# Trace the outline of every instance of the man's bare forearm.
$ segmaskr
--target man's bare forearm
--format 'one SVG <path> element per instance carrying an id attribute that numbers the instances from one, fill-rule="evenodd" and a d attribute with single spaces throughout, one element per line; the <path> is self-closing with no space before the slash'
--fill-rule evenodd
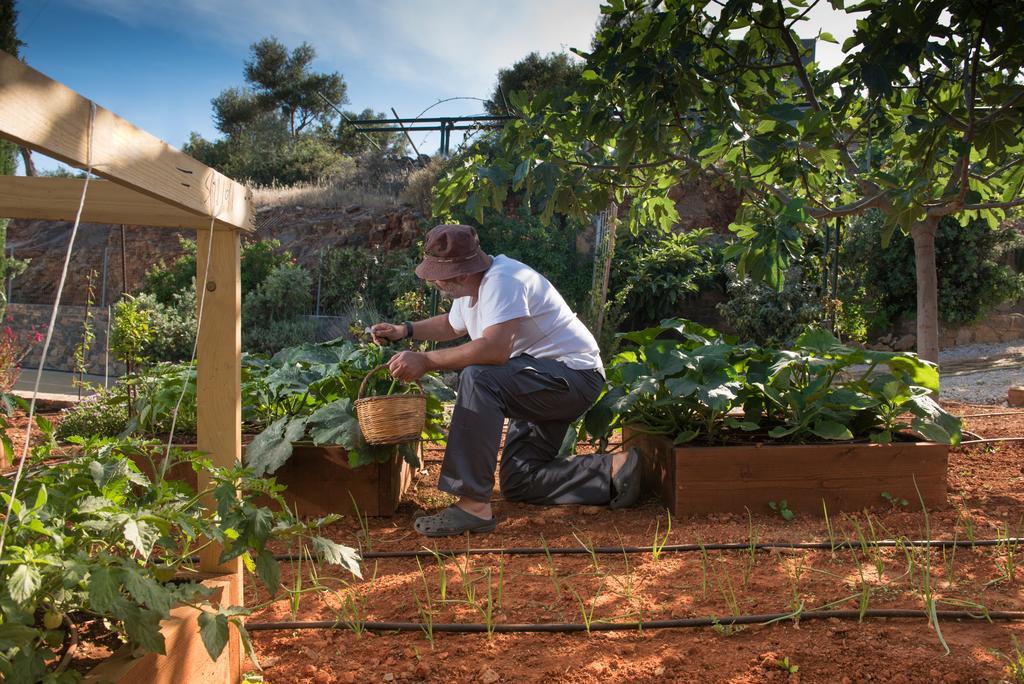
<path id="1" fill-rule="evenodd" d="M 453 329 L 449 322 L 447 314 L 441 314 L 430 318 L 413 322 L 413 338 L 419 340 L 445 342 L 461 337 L 466 333 L 461 333 Z"/>

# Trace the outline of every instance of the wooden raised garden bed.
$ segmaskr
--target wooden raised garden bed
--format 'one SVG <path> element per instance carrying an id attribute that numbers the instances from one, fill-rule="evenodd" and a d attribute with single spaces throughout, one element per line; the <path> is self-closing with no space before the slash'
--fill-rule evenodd
<path id="1" fill-rule="evenodd" d="M 290 509 L 302 517 L 319 517 L 330 513 L 349 514 L 354 512 L 353 500 L 360 514 L 372 516 L 392 516 L 411 481 L 411 468 L 397 452 L 389 461 L 354 468 L 349 464 L 347 451 L 341 446 L 317 446 L 305 443 L 296 443 L 289 459 L 273 474 L 278 483 L 286 486 L 283 496 Z M 168 477 L 184 481 L 192 487 L 196 488 L 196 473 L 186 464 L 177 464 L 169 470 Z M 144 472 L 151 476 L 149 461 L 139 456 L 134 460 Z M 186 449 L 194 449 L 196 445 L 178 445 Z M 259 505 L 271 505 L 269 501 L 258 500 Z"/>
<path id="2" fill-rule="evenodd" d="M 203 644 L 197 624 L 197 611 L 188 605 L 171 610 L 170 617 L 161 623 L 161 631 L 165 639 L 166 655 L 146 653 L 140 657 L 134 657 L 126 645 L 84 676 L 84 684 L 180 684 L 186 682 L 238 682 L 240 678 L 241 645 L 236 628 L 231 627 L 227 646 L 215 662 L 211 659 Z M 226 605 L 243 605 L 241 575 L 231 574 L 204 579 L 203 584 L 215 590 L 219 595 L 218 601 Z"/>
<path id="3" fill-rule="evenodd" d="M 341 446 L 318 446 L 300 443 L 294 446 L 291 457 L 273 474 L 279 483 L 288 487 L 283 496 L 292 510 L 305 517 L 315 517 L 331 513 L 346 514 L 354 512 L 353 499 L 361 514 L 372 516 L 392 516 L 411 481 L 411 468 L 397 452 L 389 461 L 353 468 L 349 465 L 347 451 Z"/>
<path id="4" fill-rule="evenodd" d="M 745 513 L 748 508 L 752 513 L 769 511 L 768 503 L 785 500 L 789 509 L 801 514 L 823 515 L 823 502 L 829 512 L 850 511 L 887 504 L 883 491 L 894 499 L 905 499 L 915 508 L 919 506 L 918 490 L 927 508 L 946 507 L 946 481 L 948 444 L 904 442 L 883 445 L 864 443 L 797 445 L 760 444 L 715 447 L 673 446 L 672 441 L 664 437 L 638 432 L 627 427 L 623 431 L 624 446 L 639 448 L 642 454 L 643 481 L 646 491 L 658 494 L 673 514 L 726 512 Z"/>

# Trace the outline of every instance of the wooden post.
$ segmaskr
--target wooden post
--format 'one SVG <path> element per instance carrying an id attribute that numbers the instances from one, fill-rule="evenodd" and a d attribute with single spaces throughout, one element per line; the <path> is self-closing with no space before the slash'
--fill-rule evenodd
<path id="1" fill-rule="evenodd" d="M 241 459 L 241 433 L 240 362 L 241 340 L 240 315 L 241 296 L 240 275 L 240 235 L 236 230 L 215 230 L 211 232 L 199 230 L 197 234 L 197 307 L 202 306 L 201 319 L 198 332 L 197 367 L 197 438 L 199 450 L 207 452 L 215 466 L 230 467 Z M 234 574 L 236 589 L 230 593 L 240 601 L 242 596 L 242 579 L 240 559 L 236 558 L 226 563 L 219 562 L 221 545 L 213 544 L 200 551 L 200 571 Z M 228 654 L 233 681 L 238 681 L 241 662 L 241 646 L 237 631 L 231 630 Z M 198 474 L 198 490 L 203 491 L 210 486 L 210 474 L 201 470 Z M 217 505 L 209 494 L 203 502 L 211 508 Z"/>

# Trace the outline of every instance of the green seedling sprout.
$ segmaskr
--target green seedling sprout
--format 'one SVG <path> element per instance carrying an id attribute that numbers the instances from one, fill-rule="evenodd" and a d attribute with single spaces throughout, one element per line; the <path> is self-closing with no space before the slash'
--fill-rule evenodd
<path id="1" fill-rule="evenodd" d="M 758 551 L 757 547 L 758 543 L 758 537 L 754 529 L 751 512 L 747 507 L 746 509 L 748 520 L 748 544 L 747 561 L 744 567 L 742 587 L 746 587 L 749 582 L 750 576 L 756 563 L 757 555 Z"/>
<path id="2" fill-rule="evenodd" d="M 795 566 L 791 568 L 787 566 L 787 574 L 789 577 L 792 597 L 791 598 L 791 607 L 794 611 L 799 610 L 803 603 L 800 586 L 803 570 L 803 557 L 796 558 Z M 788 570 L 792 570 L 791 574 Z"/>
<path id="3" fill-rule="evenodd" d="M 781 670 L 789 674 L 796 674 L 799 670 L 799 665 L 791 664 L 790 660 L 788 656 L 785 656 L 781 659 L 775 659 L 775 666 Z"/>
<path id="4" fill-rule="evenodd" d="M 660 516 L 656 522 L 656 529 L 654 535 L 654 539 L 652 543 L 652 557 L 655 562 L 659 561 L 663 550 L 667 544 L 671 530 L 672 519 L 670 510 L 666 509 L 667 519 L 667 526 L 664 535 L 659 537 L 660 525 Z"/>
<path id="5" fill-rule="evenodd" d="M 603 581 L 591 598 L 590 602 L 589 609 L 581 596 L 574 588 L 570 587 L 570 590 L 576 599 L 580 607 L 581 617 L 588 635 L 591 633 L 591 626 L 593 622 L 593 615 L 596 608 L 597 600 L 603 587 Z"/>
<path id="6" fill-rule="evenodd" d="M 558 573 L 553 561 L 552 555 L 543 535 L 541 537 L 541 541 L 545 556 L 545 560 L 548 568 L 549 576 L 551 579 L 558 599 L 561 600 L 562 596 L 561 591 L 561 584 L 559 580 Z"/>
<path id="7" fill-rule="evenodd" d="M 616 531 L 624 559 L 625 575 L 624 581 L 620 582 L 623 592 L 623 598 L 630 602 L 634 599 L 633 572 L 629 560 L 629 556 L 626 550 L 623 538 L 616 528 Z"/>
<path id="8" fill-rule="evenodd" d="M 827 533 L 829 540 L 831 549 L 831 553 L 834 559 L 836 548 L 836 544 L 834 531 L 829 517 L 826 503 L 823 497 L 822 502 L 822 506 Z"/>
<path id="9" fill-rule="evenodd" d="M 443 603 L 447 603 L 447 591 L 448 577 L 447 558 L 435 548 L 431 549 L 427 548 L 426 550 L 429 551 L 434 558 L 438 568 L 439 600 Z"/>
<path id="10" fill-rule="evenodd" d="M 573 533 L 574 538 L 586 549 L 591 559 L 592 564 L 594 568 L 594 573 L 599 575 L 601 572 L 596 552 L 592 539 L 588 539 L 589 543 L 583 541 L 575 531 Z"/>
<path id="11" fill-rule="evenodd" d="M 898 507 L 906 507 L 910 504 L 907 499 L 895 496 L 885 491 L 881 492 L 881 497 L 889 503 L 891 507 L 895 508 Z"/>
<path id="12" fill-rule="evenodd" d="M 475 581 L 472 576 L 471 557 L 469 553 L 468 542 L 467 540 L 467 551 L 464 557 L 464 563 L 456 563 L 463 587 L 463 592 L 465 596 L 467 604 L 473 607 L 477 607 L 475 588 Z"/>
<path id="13" fill-rule="evenodd" d="M 702 541 L 698 538 L 697 544 L 700 550 L 701 558 L 702 582 L 702 597 L 706 600 L 708 591 L 708 572 L 709 556 L 706 548 Z"/>
<path id="14" fill-rule="evenodd" d="M 352 502 L 353 510 L 360 527 L 360 533 L 358 541 L 360 547 L 360 551 L 362 551 L 364 543 L 367 550 L 373 550 L 372 540 L 370 536 L 369 527 L 368 515 L 361 512 L 359 507 L 351 491 L 348 491 L 349 497 Z"/>
<path id="15" fill-rule="evenodd" d="M 434 620 L 434 607 L 431 598 L 431 594 L 425 571 L 419 558 L 417 555 L 416 560 L 419 572 L 424 588 L 424 599 L 421 600 L 418 593 L 415 588 L 413 589 L 414 599 L 417 607 L 417 611 L 421 621 L 421 628 L 433 651 L 435 645 L 433 628 Z"/>
<path id="16" fill-rule="evenodd" d="M 877 544 L 879 536 L 875 528 L 875 524 L 870 514 L 866 512 L 865 516 L 870 536 L 870 540 L 869 547 L 871 551 L 870 556 L 873 563 L 875 565 L 877 577 L 881 581 L 884 573 L 885 567 L 884 555 L 881 547 Z"/>
<path id="17" fill-rule="evenodd" d="M 783 499 L 778 502 L 769 500 L 768 505 L 771 510 L 775 512 L 787 522 L 793 520 L 795 516 L 795 514 L 788 506 L 787 500 Z"/>
<path id="18" fill-rule="evenodd" d="M 1008 522 L 1001 528 L 997 528 L 996 533 L 997 540 L 995 564 L 1000 575 L 987 582 L 986 586 L 998 583 L 1015 583 L 1017 541 L 1011 541 L 1011 534 Z"/>
<path id="19" fill-rule="evenodd" d="M 492 572 L 489 566 L 485 572 L 485 577 L 487 588 L 487 596 L 483 606 L 479 608 L 486 628 L 487 632 L 489 638 L 493 636 L 494 626 L 494 592 L 492 582 Z"/>
<path id="20" fill-rule="evenodd" d="M 1024 650 L 1021 645 L 1016 636 L 1011 635 L 1013 649 L 1013 653 L 1006 655 L 1000 654 L 1007 663 L 1004 670 L 1010 681 L 1016 684 L 1024 684 Z"/>
<path id="21" fill-rule="evenodd" d="M 913 481 L 924 516 L 925 534 L 925 543 L 924 552 L 928 561 L 922 571 L 922 591 L 924 598 L 926 610 L 929 616 L 929 623 L 933 628 L 947 656 L 951 651 L 943 636 L 936 611 L 936 601 L 933 593 L 931 573 L 931 538 L 929 514 L 922 495 L 916 482 L 916 477 L 912 476 Z"/>

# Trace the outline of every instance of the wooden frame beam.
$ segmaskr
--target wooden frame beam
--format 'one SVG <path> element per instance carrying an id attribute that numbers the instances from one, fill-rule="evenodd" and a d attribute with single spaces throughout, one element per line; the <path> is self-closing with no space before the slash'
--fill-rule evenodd
<path id="1" fill-rule="evenodd" d="M 82 212 L 82 222 L 104 224 L 115 223 L 168 228 L 209 230 L 211 218 L 155 199 L 114 182 L 92 179 L 89 183 Z M 74 221 L 81 198 L 84 179 L 11 176 L 0 176 L 0 217 L 60 221 Z M 214 228 L 235 230 L 235 226 L 216 219 Z"/>
<path id="2" fill-rule="evenodd" d="M 214 465 L 232 468 L 241 458 L 240 331 L 240 230 L 254 230 L 256 217 L 248 189 L 188 156 L 0 51 L 0 137 L 84 169 L 91 165 L 95 174 L 115 182 L 90 182 L 83 210 L 84 220 L 197 228 L 197 277 L 208 271 L 206 282 L 197 284 L 206 295 L 198 334 L 197 387 L 197 427 L 199 448 L 208 452 Z M 16 213 L 19 217 L 74 219 L 80 201 L 83 179 L 5 178 L 0 181 L 0 215 Z M 228 602 L 243 601 L 241 565 L 239 558 L 221 564 L 219 546 L 213 543 L 200 551 L 201 570 L 226 573 L 233 595 Z M 240 678 L 241 648 L 238 633 L 232 630 L 225 669 L 209 677 L 211 681 L 236 682 Z M 204 470 L 198 473 L 199 491 L 210 485 L 210 474 Z M 226 230 L 209 230 L 211 216 Z M 206 506 L 216 506 L 211 496 L 204 496 Z"/>
<path id="3" fill-rule="evenodd" d="M 91 165 L 94 173 L 181 209 L 207 217 L 214 215 L 224 223 L 246 231 L 255 230 L 255 219 L 250 192 L 246 187 L 193 159 L 182 152 L 98 105 L 92 115 L 93 103 L 72 90 L 29 67 L 7 53 L 0 51 L 0 136 L 81 169 Z"/>

